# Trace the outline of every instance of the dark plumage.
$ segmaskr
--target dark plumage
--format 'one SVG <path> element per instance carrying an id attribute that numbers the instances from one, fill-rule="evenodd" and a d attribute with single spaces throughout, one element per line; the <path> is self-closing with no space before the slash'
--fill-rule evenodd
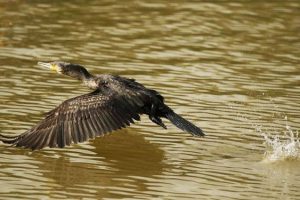
<path id="1" fill-rule="evenodd" d="M 147 114 L 152 121 L 164 128 L 166 128 L 160 117 L 168 119 L 177 127 L 196 136 L 204 136 L 203 132 L 197 127 L 178 115 L 170 108 L 164 104 L 164 99 L 157 91 L 149 89 L 138 83 L 135 80 L 113 75 L 92 75 L 83 67 L 79 65 L 62 62 L 58 62 L 44 63 L 40 62 L 39 65 L 55 71 L 62 74 L 67 75 L 82 81 L 87 86 L 94 91 L 93 92 L 64 101 L 61 105 L 46 114 L 46 117 L 35 126 L 24 133 L 17 136 L 12 136 L 0 135 L 1 142 L 12 144 L 18 147 L 22 147 L 29 148 L 33 150 L 48 147 L 58 147 L 62 148 L 71 144 L 85 141 L 115 130 L 128 126 L 136 120 L 140 120 L 140 114 Z"/>

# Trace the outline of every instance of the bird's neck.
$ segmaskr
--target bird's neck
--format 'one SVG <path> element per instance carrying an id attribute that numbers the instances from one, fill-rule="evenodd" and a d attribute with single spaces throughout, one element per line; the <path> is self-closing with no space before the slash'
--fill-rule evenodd
<path id="1" fill-rule="evenodd" d="M 63 73 L 66 75 L 76 79 L 79 80 L 83 81 L 93 78 L 93 75 L 88 72 L 84 67 L 78 65 L 73 67 L 69 70 L 67 70 Z"/>
<path id="2" fill-rule="evenodd" d="M 73 66 L 72 70 L 66 70 L 64 74 L 71 77 L 81 81 L 83 82 L 83 84 L 92 89 L 96 89 L 97 87 L 96 81 L 95 80 L 95 76 L 94 76 L 87 71 L 84 67 L 78 65 L 78 66 L 75 67 Z"/>
<path id="3" fill-rule="evenodd" d="M 92 89 L 97 89 L 98 88 L 98 84 L 94 76 L 90 76 L 92 77 L 83 80 L 83 84 L 89 88 Z"/>

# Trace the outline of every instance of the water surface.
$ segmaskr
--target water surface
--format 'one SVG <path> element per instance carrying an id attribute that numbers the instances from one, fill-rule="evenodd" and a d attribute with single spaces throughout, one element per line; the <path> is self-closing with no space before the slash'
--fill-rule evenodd
<path id="1" fill-rule="evenodd" d="M 35 64 L 39 61 L 52 60 L 64 60 L 84 65 L 93 73 L 112 73 L 134 78 L 147 86 L 159 90 L 166 99 L 166 103 L 176 111 L 202 128 L 208 136 L 204 138 L 196 138 L 177 129 L 167 122 L 169 130 L 164 130 L 151 123 L 146 117 L 131 127 L 91 141 L 64 149 L 47 149 L 33 152 L 0 144 L 0 199 L 15 199 L 27 197 L 31 199 L 122 199 L 151 199 L 299 199 L 300 171 L 300 149 L 298 136 L 300 112 L 300 4 L 296 1 L 261 2 L 257 1 L 212 2 L 206 1 L 157 1 L 153 3 L 142 1 L 54 1 L 50 4 L 43 1 L 16 1 L 0 1 L 0 131 L 6 134 L 18 134 L 28 129 L 40 120 L 45 113 L 67 99 L 89 91 L 76 81 L 41 69 Z"/>

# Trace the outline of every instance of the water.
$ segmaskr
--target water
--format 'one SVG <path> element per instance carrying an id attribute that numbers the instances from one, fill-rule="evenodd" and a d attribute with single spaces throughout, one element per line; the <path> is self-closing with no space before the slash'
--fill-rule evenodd
<path id="1" fill-rule="evenodd" d="M 300 5 L 297 1 L 272 2 L 240 1 L 199 2 L 173 1 L 148 2 L 144 1 L 57 1 L 51 2 L 14 0 L 0 2 L 0 132 L 6 134 L 18 134 L 28 129 L 40 120 L 44 113 L 52 109 L 66 99 L 89 92 L 76 81 L 44 70 L 35 65 L 38 61 L 53 60 L 63 60 L 83 64 L 93 73 L 112 73 L 134 78 L 147 86 L 158 90 L 165 96 L 167 104 L 176 111 L 202 128 L 208 136 L 204 138 L 196 138 L 184 133 L 167 122 L 168 130 L 164 130 L 151 123 L 146 116 L 134 126 L 88 142 L 63 149 L 47 149 L 33 152 L 0 144 L 0 199 L 17 199 L 26 197 L 30 199 L 133 199 L 300 199 L 298 187 L 300 183 L 299 161 L 300 75 L 300 39 L 299 35 Z"/>

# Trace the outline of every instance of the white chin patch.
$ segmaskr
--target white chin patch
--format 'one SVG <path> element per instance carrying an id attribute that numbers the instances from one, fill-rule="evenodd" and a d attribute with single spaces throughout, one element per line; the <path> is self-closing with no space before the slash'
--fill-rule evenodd
<path id="1" fill-rule="evenodd" d="M 56 73 L 62 74 L 62 69 L 59 67 L 57 67 L 56 71 L 58 72 Z"/>

